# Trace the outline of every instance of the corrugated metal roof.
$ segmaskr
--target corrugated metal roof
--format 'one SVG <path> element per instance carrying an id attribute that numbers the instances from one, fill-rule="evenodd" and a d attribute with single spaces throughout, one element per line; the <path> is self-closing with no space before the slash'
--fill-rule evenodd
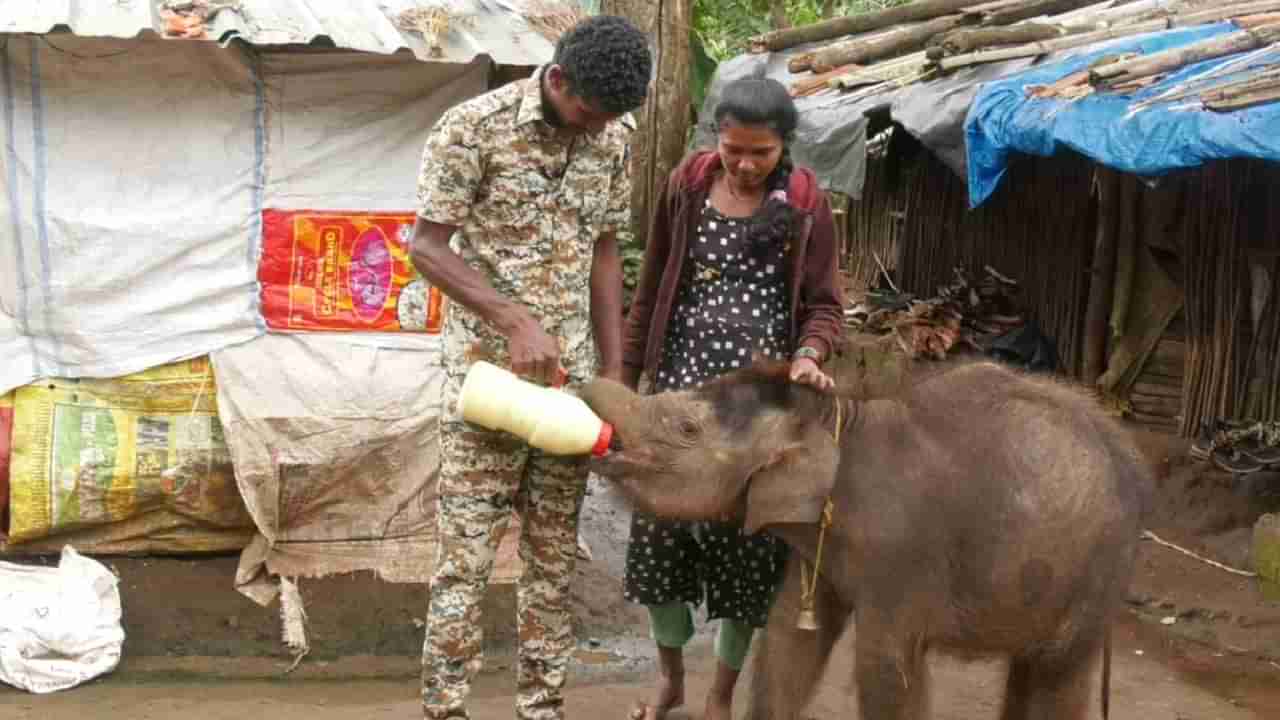
<path id="1" fill-rule="evenodd" d="M 0 32 L 45 34 L 63 25 L 80 37 L 132 38 L 149 31 L 161 37 L 215 41 L 225 44 L 239 39 L 257 47 L 330 41 L 337 47 L 379 54 L 408 50 L 423 61 L 466 63 L 485 53 L 501 64 L 534 65 L 549 61 L 554 48 L 554 31 L 547 28 L 563 26 L 566 18 L 582 12 L 573 0 L 288 0 L 8 0 L 0 3 Z M 442 27 L 434 44 L 408 19 L 415 15 L 425 20 L 418 27 Z"/>

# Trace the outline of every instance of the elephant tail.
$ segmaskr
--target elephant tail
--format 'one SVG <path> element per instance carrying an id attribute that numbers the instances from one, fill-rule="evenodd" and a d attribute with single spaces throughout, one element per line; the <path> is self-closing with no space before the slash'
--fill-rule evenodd
<path id="1" fill-rule="evenodd" d="M 1109 716 L 1112 644 L 1111 640 L 1112 632 L 1111 623 L 1108 622 L 1104 631 L 1102 653 L 1102 673 L 1100 698 L 1102 718 L 1108 720 Z"/>

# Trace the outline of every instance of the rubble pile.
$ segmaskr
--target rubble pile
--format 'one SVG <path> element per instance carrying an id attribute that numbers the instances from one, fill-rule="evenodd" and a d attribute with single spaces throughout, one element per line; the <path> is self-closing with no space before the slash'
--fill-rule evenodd
<path id="1" fill-rule="evenodd" d="M 1025 321 L 1017 309 L 1022 288 L 1018 282 L 986 265 L 984 277 L 976 283 L 965 268 L 955 268 L 955 281 L 939 288 L 936 296 L 926 299 L 898 291 L 883 274 L 881 286 L 869 291 L 863 301 L 846 311 L 846 320 L 853 331 L 877 335 L 893 335 L 906 355 L 911 358 L 945 359 L 951 354 L 971 350 L 982 353 L 987 351 L 995 339 L 1023 326 Z"/>

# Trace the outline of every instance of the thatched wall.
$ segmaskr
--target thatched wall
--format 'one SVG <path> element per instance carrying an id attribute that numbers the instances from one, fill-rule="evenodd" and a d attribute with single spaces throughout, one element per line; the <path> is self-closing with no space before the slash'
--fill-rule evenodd
<path id="1" fill-rule="evenodd" d="M 1130 177 L 1120 179 L 1121 205 L 1111 228 L 1119 237 L 1110 249 L 1115 276 L 1103 278 L 1110 307 L 1104 341 L 1111 369 L 1103 384 L 1135 419 L 1193 436 L 1203 422 L 1222 417 L 1280 420 L 1280 266 L 1280 204 L 1269 201 L 1280 194 L 1280 167 L 1256 161 L 1231 161 L 1146 183 Z M 951 280 L 958 265 L 979 273 L 985 264 L 1019 280 L 1026 288 L 1027 314 L 1056 342 L 1064 374 L 1080 377 L 1086 344 L 1085 317 L 1099 226 L 1095 165 L 1070 153 L 1050 159 L 1024 158 L 1014 164 L 997 195 L 976 211 L 967 210 L 964 181 L 899 131 L 883 155 L 869 158 L 864 199 L 849 206 L 845 271 L 855 292 L 873 284 L 877 269 L 873 252 L 891 268 L 902 289 L 926 297 Z M 1177 295 L 1154 293 L 1153 283 L 1131 278 L 1135 272 L 1159 272 Z"/>
<path id="2" fill-rule="evenodd" d="M 849 244 L 853 253 L 846 263 L 854 288 L 866 288 L 877 271 L 870 250 L 895 267 L 901 289 L 922 296 L 932 296 L 939 286 L 954 280 L 954 268 L 964 266 L 979 275 L 986 264 L 1024 284 L 1029 316 L 1057 345 L 1063 370 L 1075 376 L 1080 364 L 1081 327 L 1088 286 L 1087 269 L 1092 249 L 1091 167 L 1083 158 L 1027 159 L 1014 164 L 1000 192 L 981 208 L 969 211 L 965 182 L 929 153 L 921 150 L 902 132 L 896 132 L 884 157 L 869 159 L 867 180 L 862 201 L 853 204 L 849 216 Z"/>

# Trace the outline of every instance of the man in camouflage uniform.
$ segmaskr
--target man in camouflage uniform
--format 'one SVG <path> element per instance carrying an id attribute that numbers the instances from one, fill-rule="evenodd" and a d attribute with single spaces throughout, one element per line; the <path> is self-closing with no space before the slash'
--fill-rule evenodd
<path id="1" fill-rule="evenodd" d="M 588 473 L 583 459 L 545 455 L 512 436 L 488 431 L 458 419 L 457 404 L 464 375 L 473 362 L 483 359 L 545 384 L 581 384 L 596 375 L 621 379 L 621 267 L 616 236 L 630 220 L 627 142 L 634 124 L 626 114 L 643 103 L 650 79 L 651 60 L 645 35 L 620 17 L 589 17 L 561 38 L 552 61 L 531 76 L 452 108 L 438 121 L 426 145 L 419 182 L 419 214 L 412 253 L 417 269 L 451 298 L 443 332 L 446 379 L 440 428 L 442 457 L 438 495 L 438 547 L 423 654 L 423 700 L 425 718 L 466 718 L 465 701 L 481 662 L 480 607 L 500 537 L 514 508 L 523 518 L 519 552 L 525 567 L 518 586 L 519 651 L 517 717 L 526 720 L 558 720 L 563 717 L 562 691 L 573 646 L 569 586 L 577 549 L 577 525 Z"/>

